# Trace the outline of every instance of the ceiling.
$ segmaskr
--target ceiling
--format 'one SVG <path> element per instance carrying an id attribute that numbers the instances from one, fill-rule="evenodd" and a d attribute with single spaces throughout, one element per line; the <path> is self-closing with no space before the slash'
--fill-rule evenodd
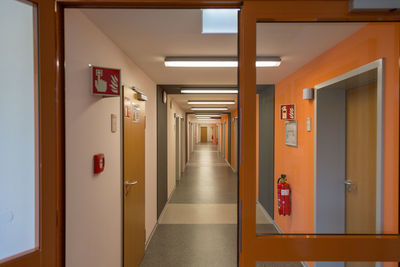
<path id="1" fill-rule="evenodd" d="M 237 74 L 237 68 L 164 68 L 163 60 L 165 56 L 235 56 L 237 52 L 237 34 L 201 34 L 201 11 L 194 9 L 189 10 L 157 9 L 82 9 L 85 14 L 107 35 L 145 72 L 158 84 L 215 84 L 236 84 Z M 257 68 L 257 84 L 274 84 L 311 60 L 361 28 L 366 23 L 263 23 L 257 25 L 257 54 L 261 56 L 280 56 L 282 60 L 281 66 L 274 68 Z"/>
<path id="2" fill-rule="evenodd" d="M 221 111 L 214 112 L 212 111 L 191 111 L 190 107 L 227 107 L 229 111 L 222 111 L 225 112 L 230 112 L 236 109 L 237 107 L 237 95 L 235 94 L 171 94 L 173 95 L 169 95 L 173 101 L 175 101 L 185 112 L 206 113 L 208 114 L 213 113 L 221 113 Z M 230 100 L 235 101 L 235 104 L 224 105 L 218 104 L 220 105 L 188 105 L 187 102 L 189 100 Z"/>

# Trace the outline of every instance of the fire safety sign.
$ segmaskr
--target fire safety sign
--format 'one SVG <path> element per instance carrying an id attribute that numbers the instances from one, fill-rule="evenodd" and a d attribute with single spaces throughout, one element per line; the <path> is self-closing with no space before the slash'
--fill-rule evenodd
<path id="1" fill-rule="evenodd" d="M 283 120 L 295 120 L 296 118 L 296 109 L 295 104 L 288 104 L 286 105 L 281 105 L 280 108 L 280 119 Z"/>
<path id="2" fill-rule="evenodd" d="M 91 89 L 92 95 L 111 96 L 120 96 L 121 80 L 121 69 L 115 69 L 93 66 L 91 66 Z"/>

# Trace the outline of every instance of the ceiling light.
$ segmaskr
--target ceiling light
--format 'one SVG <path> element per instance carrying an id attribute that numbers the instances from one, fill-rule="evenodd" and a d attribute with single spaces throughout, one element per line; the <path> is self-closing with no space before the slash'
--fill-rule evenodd
<path id="1" fill-rule="evenodd" d="M 214 120 L 219 118 L 197 118 L 197 120 Z"/>
<path id="2" fill-rule="evenodd" d="M 192 107 L 191 110 L 198 111 L 209 111 L 216 110 L 220 110 L 224 111 L 229 109 L 226 107 Z"/>
<path id="3" fill-rule="evenodd" d="M 238 67 L 238 61 L 237 57 L 165 57 L 164 63 L 166 67 Z M 272 57 L 264 56 L 262 57 L 257 57 L 256 62 L 256 67 L 276 67 L 280 65 L 281 61 L 280 57 Z"/>
<path id="4" fill-rule="evenodd" d="M 199 117 L 219 117 L 222 115 L 218 114 L 197 114 L 194 116 Z"/>
<path id="5" fill-rule="evenodd" d="M 227 90 L 221 89 L 182 89 L 181 92 L 183 94 L 237 94 L 239 90 L 235 89 L 231 89 Z"/>
<path id="6" fill-rule="evenodd" d="M 188 104 L 196 105 L 197 104 L 201 104 L 199 105 L 204 104 L 235 104 L 235 101 L 221 101 L 223 100 L 215 101 L 200 101 L 188 100 Z"/>

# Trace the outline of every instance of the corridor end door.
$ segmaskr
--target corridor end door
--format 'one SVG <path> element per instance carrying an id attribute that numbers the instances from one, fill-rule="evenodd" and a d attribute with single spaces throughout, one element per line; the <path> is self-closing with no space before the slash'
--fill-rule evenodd
<path id="1" fill-rule="evenodd" d="M 139 265 L 144 255 L 145 249 L 145 102 L 137 100 L 137 93 L 127 87 L 123 89 L 124 112 L 123 125 L 124 123 L 123 140 L 124 145 L 123 176 L 124 214 L 124 267 L 135 267 Z"/>
<path id="2" fill-rule="evenodd" d="M 205 142 L 203 143 L 207 142 L 207 127 L 201 127 L 201 142 Z"/>

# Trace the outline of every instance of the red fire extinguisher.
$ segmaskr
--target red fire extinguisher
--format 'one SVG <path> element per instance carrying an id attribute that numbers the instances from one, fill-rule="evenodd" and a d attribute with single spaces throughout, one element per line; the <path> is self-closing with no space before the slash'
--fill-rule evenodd
<path id="1" fill-rule="evenodd" d="M 281 177 L 278 179 L 277 184 L 278 203 L 278 207 L 279 215 L 284 215 L 284 216 L 292 214 L 291 213 L 291 191 L 290 186 L 287 182 L 287 179 L 285 174 L 281 174 Z"/>

